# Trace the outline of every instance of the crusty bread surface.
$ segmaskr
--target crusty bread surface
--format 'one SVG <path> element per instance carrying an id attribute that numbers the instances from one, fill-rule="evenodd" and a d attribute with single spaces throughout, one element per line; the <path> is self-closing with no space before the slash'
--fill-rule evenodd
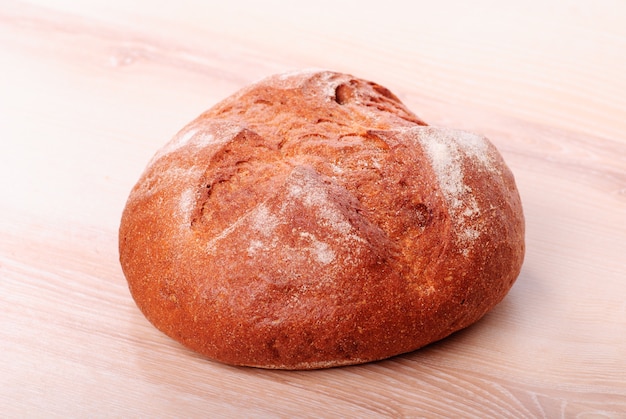
<path id="1" fill-rule="evenodd" d="M 472 133 L 428 126 L 385 87 L 349 75 L 325 71 L 307 71 L 273 76 L 245 88 L 221 102 L 190 123 L 156 154 L 129 195 L 122 217 L 119 238 L 120 261 L 132 295 L 143 314 L 162 332 L 206 357 L 229 364 L 282 369 L 312 369 L 368 362 L 415 350 L 474 323 L 504 298 L 520 272 L 524 254 L 524 217 L 513 176 L 496 149 L 487 139 Z"/>

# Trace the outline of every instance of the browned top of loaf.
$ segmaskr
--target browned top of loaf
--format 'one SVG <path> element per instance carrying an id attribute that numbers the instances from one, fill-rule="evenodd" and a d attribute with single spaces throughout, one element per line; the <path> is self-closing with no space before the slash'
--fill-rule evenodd
<path id="1" fill-rule="evenodd" d="M 212 108 L 182 130 L 152 161 L 131 193 L 120 227 L 120 258 L 133 295 L 142 311 L 159 329 L 193 349 L 226 363 L 274 368 L 314 368 L 370 361 L 413 350 L 473 323 L 502 299 L 519 273 L 524 253 L 522 212 L 513 177 L 494 147 L 484 138 L 465 132 L 429 127 L 405 107 L 389 90 L 376 84 L 333 72 L 307 72 L 271 77 L 240 91 Z"/>

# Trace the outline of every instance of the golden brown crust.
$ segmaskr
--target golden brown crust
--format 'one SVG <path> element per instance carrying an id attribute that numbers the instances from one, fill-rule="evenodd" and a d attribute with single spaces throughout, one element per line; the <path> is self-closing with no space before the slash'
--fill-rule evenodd
<path id="1" fill-rule="evenodd" d="M 386 88 L 348 75 L 330 72 L 303 72 L 270 77 L 227 98 L 189 124 L 155 156 L 130 195 L 120 225 L 120 258 L 132 295 L 145 316 L 161 331 L 207 357 L 231 364 L 269 368 L 310 369 L 367 362 L 411 351 L 448 335 L 477 321 L 505 296 L 519 273 L 524 255 L 524 223 L 521 205 L 512 174 L 495 148 L 484 138 L 464 132 L 430 127 L 413 114 Z"/>

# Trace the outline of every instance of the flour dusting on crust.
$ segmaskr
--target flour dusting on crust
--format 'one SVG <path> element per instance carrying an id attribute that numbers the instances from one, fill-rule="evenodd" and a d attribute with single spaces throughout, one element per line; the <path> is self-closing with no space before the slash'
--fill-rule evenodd
<path id="1" fill-rule="evenodd" d="M 255 231 L 259 233 L 264 237 L 271 236 L 276 228 L 280 223 L 279 218 L 275 215 L 271 213 L 265 204 L 259 204 L 252 213 L 252 227 Z"/>
<path id="2" fill-rule="evenodd" d="M 448 205 L 449 213 L 454 224 L 458 238 L 462 245 L 466 245 L 474 241 L 481 235 L 481 231 L 472 220 L 481 214 L 479 205 L 466 181 L 464 170 L 467 166 L 468 161 L 472 161 L 479 171 L 496 171 L 489 150 L 489 145 L 483 137 L 462 131 L 442 128 L 425 127 L 419 129 L 418 138 L 431 163 L 439 185 Z"/>
<path id="3" fill-rule="evenodd" d="M 309 170 L 302 168 L 297 168 L 292 175 L 288 187 L 288 196 L 291 200 L 295 199 L 300 200 L 307 207 L 315 209 L 319 218 L 319 223 L 326 226 L 330 227 L 333 232 L 350 240 L 362 242 L 362 238 L 352 232 L 354 229 L 350 223 L 338 210 L 335 206 L 333 200 L 328 196 L 328 192 L 320 183 L 315 181 Z"/>
<path id="4" fill-rule="evenodd" d="M 158 160 L 163 157 L 185 148 L 191 148 L 191 150 L 200 150 L 212 144 L 217 144 L 224 143 L 230 140 L 244 128 L 240 125 L 224 121 L 216 121 L 205 129 L 190 127 L 184 129 L 180 132 L 169 142 L 156 153 L 148 165 L 151 165 Z"/>

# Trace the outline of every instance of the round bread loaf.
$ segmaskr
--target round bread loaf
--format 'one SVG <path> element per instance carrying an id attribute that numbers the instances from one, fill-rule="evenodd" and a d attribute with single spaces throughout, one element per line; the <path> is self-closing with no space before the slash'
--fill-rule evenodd
<path id="1" fill-rule="evenodd" d="M 131 193 L 122 216 L 119 239 L 120 261 L 134 299 L 145 316 L 162 332 L 206 357 L 229 364 L 282 369 L 313 369 L 373 361 L 414 350 L 445 337 L 477 321 L 504 298 L 520 271 L 525 250 L 523 212 L 513 176 L 494 146 L 481 136 L 461 131 L 427 126 L 387 89 L 374 83 L 335 72 L 311 71 L 272 76 L 237 92 L 191 122 L 155 155 Z"/>

